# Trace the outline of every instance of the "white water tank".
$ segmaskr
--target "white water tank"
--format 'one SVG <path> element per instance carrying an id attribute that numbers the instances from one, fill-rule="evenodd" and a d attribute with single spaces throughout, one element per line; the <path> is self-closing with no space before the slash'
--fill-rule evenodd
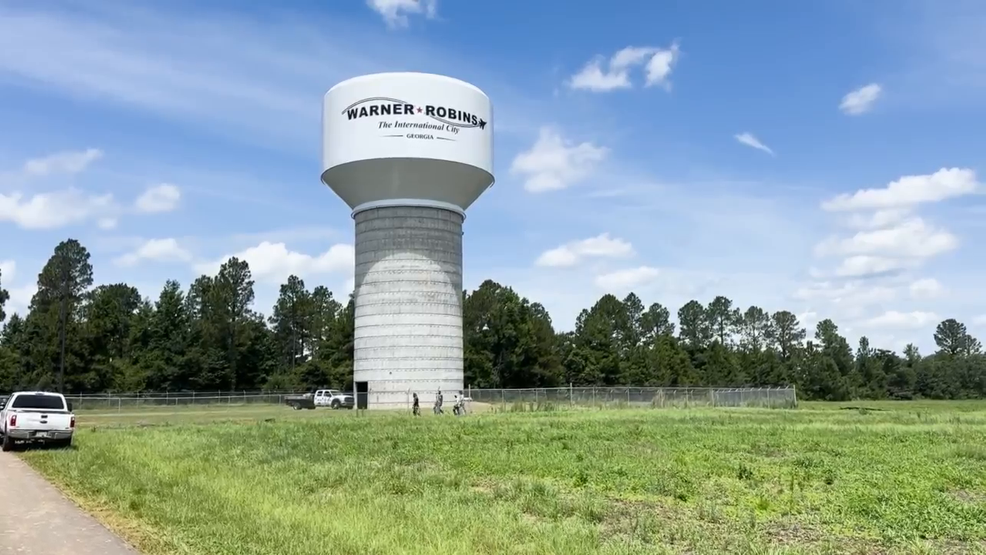
<path id="1" fill-rule="evenodd" d="M 429 407 L 440 390 L 448 402 L 463 386 L 462 275 L 462 229 L 466 209 L 494 182 L 492 105 L 488 97 L 474 85 L 446 76 L 420 73 L 384 73 L 358 77 L 336 84 L 323 98 L 323 168 L 321 179 L 350 206 L 355 223 L 355 311 L 354 378 L 358 389 L 365 387 L 368 408 L 403 408 L 409 406 L 412 393 L 417 393 L 424 409 Z"/>

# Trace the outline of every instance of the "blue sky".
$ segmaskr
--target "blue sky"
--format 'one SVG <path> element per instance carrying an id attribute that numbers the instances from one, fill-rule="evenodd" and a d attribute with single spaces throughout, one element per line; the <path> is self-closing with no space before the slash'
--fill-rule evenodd
<path id="1" fill-rule="evenodd" d="M 981 167 L 986 147 L 986 5 L 971 1 L 685 2 L 491 2 L 385 0 L 285 1 L 274 4 L 224 1 L 88 2 L 9 0 L 0 6 L 0 262 L 15 311 L 27 306 L 37 273 L 59 240 L 74 236 L 90 249 L 97 282 L 127 281 L 154 299 L 167 277 L 187 283 L 234 253 L 250 261 L 257 281 L 257 309 L 268 313 L 278 285 L 291 271 L 344 297 L 351 288 L 353 230 L 348 208 L 319 182 L 320 100 L 326 90 L 344 78 L 377 71 L 408 70 L 444 73 L 472 82 L 487 92 L 495 104 L 495 186 L 469 209 L 465 239 L 466 286 L 493 278 L 546 305 L 559 329 L 570 329 L 578 312 L 607 291 L 623 296 L 628 290 L 676 310 L 689 299 L 728 295 L 739 305 L 796 311 L 810 330 L 817 318 L 832 317 L 852 340 L 865 333 L 876 345 L 898 349 L 909 341 L 931 350 L 934 324 L 955 316 L 986 337 L 986 298 L 982 292 L 986 226 Z"/>

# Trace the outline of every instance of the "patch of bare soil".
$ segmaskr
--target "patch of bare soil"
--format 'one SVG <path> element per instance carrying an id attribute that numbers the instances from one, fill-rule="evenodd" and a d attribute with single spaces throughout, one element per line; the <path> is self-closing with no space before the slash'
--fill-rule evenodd
<path id="1" fill-rule="evenodd" d="M 968 490 L 956 490 L 952 492 L 952 496 L 958 501 L 969 504 L 973 504 L 986 503 L 986 493 L 970 491 Z"/>

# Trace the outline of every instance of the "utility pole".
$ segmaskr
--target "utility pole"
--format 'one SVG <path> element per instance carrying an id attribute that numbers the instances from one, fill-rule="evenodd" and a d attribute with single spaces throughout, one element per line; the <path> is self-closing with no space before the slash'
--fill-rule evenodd
<path id="1" fill-rule="evenodd" d="M 68 262 L 63 255 L 60 261 L 60 299 L 59 330 L 60 352 L 60 358 L 58 380 L 58 393 L 64 393 L 64 382 L 66 341 L 68 282 L 69 277 L 68 266 Z"/>
<path id="2" fill-rule="evenodd" d="M 291 331 L 291 358 L 290 367 L 293 376 L 297 354 L 298 346 L 296 328 L 297 330 L 296 298 L 292 297 L 291 310 L 290 309 L 291 317 L 290 321 Z"/>

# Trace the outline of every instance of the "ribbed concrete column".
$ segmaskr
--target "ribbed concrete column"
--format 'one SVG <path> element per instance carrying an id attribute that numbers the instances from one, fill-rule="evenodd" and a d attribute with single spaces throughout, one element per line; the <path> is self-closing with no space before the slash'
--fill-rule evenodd
<path id="1" fill-rule="evenodd" d="M 449 407 L 454 393 L 463 390 L 462 274 L 462 214 L 439 208 L 411 206 L 364 209 L 355 214 L 355 320 L 354 375 L 356 382 L 368 382 L 368 408 L 401 408 L 409 406 L 410 394 L 417 391 L 424 410 L 429 410 L 437 390 L 442 390 Z"/>

